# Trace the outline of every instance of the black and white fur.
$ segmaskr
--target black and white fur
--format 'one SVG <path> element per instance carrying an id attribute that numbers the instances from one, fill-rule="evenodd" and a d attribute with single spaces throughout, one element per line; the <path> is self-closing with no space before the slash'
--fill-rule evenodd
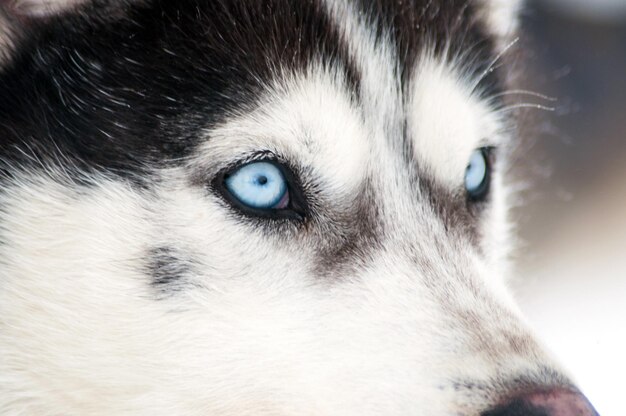
<path id="1" fill-rule="evenodd" d="M 573 384 L 531 336 L 506 289 L 508 233 L 506 172 L 507 148 L 515 129 L 502 94 L 506 86 L 506 52 L 514 37 L 517 2 L 505 0 L 236 0 L 54 1 L 1 2 L 3 59 L 0 75 L 0 414 L 4 416 L 170 415 L 480 415 L 519 392 L 541 389 L 574 389 Z M 253 218 L 230 204 L 218 189 L 220 172 L 261 155 L 288 165 L 302 192 L 307 212 L 302 220 Z M 471 152 L 481 147 L 493 148 L 492 188 L 486 202 L 469 201 L 462 183 Z"/>

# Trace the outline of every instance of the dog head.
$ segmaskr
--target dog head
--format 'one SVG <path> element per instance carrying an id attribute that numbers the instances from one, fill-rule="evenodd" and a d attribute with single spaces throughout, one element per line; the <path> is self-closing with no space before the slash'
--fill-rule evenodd
<path id="1" fill-rule="evenodd" d="M 155 0 L 135 2 L 102 1 L 87 4 L 32 1 L 3 6 L 7 23 L 4 69 L 0 75 L 0 412 L 4 415 L 292 415 L 591 415 L 595 413 L 555 363 L 534 340 L 505 289 L 507 233 L 505 170 L 515 124 L 505 99 L 507 52 L 513 43 L 515 5 L 504 1 L 322 1 Z"/>

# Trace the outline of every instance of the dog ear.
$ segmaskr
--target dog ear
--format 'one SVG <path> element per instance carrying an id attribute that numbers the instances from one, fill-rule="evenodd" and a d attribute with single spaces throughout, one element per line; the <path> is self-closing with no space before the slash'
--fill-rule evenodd
<path id="1" fill-rule="evenodd" d="M 72 16 L 78 16 L 82 22 L 101 22 L 115 20 L 124 16 L 129 7 L 143 3 L 146 0 L 0 0 L 0 68 L 19 52 L 21 47 L 27 44 L 26 40 L 35 36 L 43 29 L 57 24 Z"/>
<path id="2" fill-rule="evenodd" d="M 519 21 L 519 13 L 522 6 L 523 0 L 478 0 L 479 8 L 488 28 L 493 34 L 501 39 L 503 43 L 507 43 L 516 35 Z"/>
<path id="3" fill-rule="evenodd" d="M 89 0 L 0 0 L 3 5 L 6 14 L 11 14 L 22 19 L 35 19 L 50 16 L 69 11 L 88 1 Z"/>
<path id="4" fill-rule="evenodd" d="M 23 39 L 27 38 L 30 34 L 36 32 L 38 26 L 45 23 L 45 21 L 54 16 L 70 12 L 83 4 L 88 2 L 88 0 L 0 0 L 0 66 L 8 62 Z"/>

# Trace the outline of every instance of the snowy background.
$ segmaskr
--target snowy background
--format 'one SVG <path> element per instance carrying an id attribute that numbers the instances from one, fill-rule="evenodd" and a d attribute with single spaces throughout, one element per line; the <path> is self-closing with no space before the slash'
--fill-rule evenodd
<path id="1" fill-rule="evenodd" d="M 623 402 L 626 370 L 626 0 L 531 0 L 524 12 L 524 47 L 532 51 L 521 59 L 527 88 L 556 98 L 556 111 L 533 118 L 537 125 L 536 140 L 521 158 L 521 163 L 533 170 L 533 191 L 516 214 L 521 223 L 522 246 L 518 255 L 519 273 L 515 284 L 518 298 L 532 325 L 572 374 L 602 416 L 626 416 L 626 406 Z"/>

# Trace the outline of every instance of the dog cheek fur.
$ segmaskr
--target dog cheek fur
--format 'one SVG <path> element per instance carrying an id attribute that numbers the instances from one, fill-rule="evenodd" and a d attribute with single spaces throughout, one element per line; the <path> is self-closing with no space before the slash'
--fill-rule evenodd
<path id="1" fill-rule="evenodd" d="M 64 414 L 206 414 L 208 403 L 212 403 L 211 414 L 264 414 L 281 405 L 268 403 L 272 387 L 250 389 L 249 377 L 256 377 L 281 363 L 254 362 L 251 357 L 267 357 L 257 349 L 277 343 L 267 335 L 288 333 L 282 316 L 298 316 L 306 322 L 307 310 L 274 300 L 298 287 L 301 294 L 303 282 L 263 284 L 277 275 L 287 275 L 263 259 L 276 259 L 277 253 L 257 250 L 263 244 L 252 242 L 248 251 L 238 238 L 224 238 L 229 225 L 214 207 L 208 207 L 203 192 L 185 190 L 170 171 L 162 188 L 149 191 L 103 177 L 92 177 L 90 187 L 75 184 L 60 173 L 53 178 L 29 173 L 3 183 L 0 261 L 0 414 L 11 415 L 21 409 L 42 416 L 61 408 Z M 185 280 L 156 288 L 144 265 L 151 259 L 169 260 L 180 252 L 203 272 L 184 267 Z M 250 376 L 234 374 L 238 363 L 250 369 Z M 298 267 L 285 257 L 284 267 L 297 272 Z M 268 302 L 278 306 L 270 311 L 263 308 Z M 183 293 L 171 293 L 178 283 Z M 231 340 L 250 340 L 238 345 Z M 206 218 L 216 211 L 217 218 Z M 276 382 L 289 376 L 284 373 Z"/>
<path id="2" fill-rule="evenodd" d="M 3 219 L 1 231 L 2 287 L 0 294 L 0 390 L 21 393 L 0 395 L 0 409 L 9 416 L 19 405 L 36 414 L 52 414 L 50 409 L 72 409 L 73 414 L 230 414 L 274 414 L 279 410 L 293 413 L 305 406 L 311 413 L 374 414 L 379 407 L 395 413 L 423 410 L 436 414 L 448 411 L 458 393 L 452 389 L 440 390 L 432 379 L 419 378 L 413 371 L 440 375 L 442 386 L 450 373 L 461 378 L 487 377 L 497 362 L 481 358 L 471 365 L 462 353 L 457 359 L 441 353 L 467 330 L 441 323 L 440 303 L 417 282 L 429 275 L 436 287 L 446 282 L 453 269 L 473 269 L 472 263 L 452 265 L 426 244 L 415 248 L 418 256 L 433 265 L 423 269 L 407 262 L 402 252 L 379 252 L 370 266 L 331 285 L 320 285 L 307 278 L 310 253 L 289 250 L 289 244 L 269 244 L 265 234 L 253 232 L 244 239 L 232 230 L 247 227 L 223 208 L 207 201 L 202 189 L 187 187 L 182 171 L 161 172 L 161 181 L 149 190 L 101 177 L 92 179 L 92 187 L 78 186 L 62 179 L 28 175 L 7 184 L 2 195 Z M 195 268 L 185 269 L 185 289 L 165 297 L 151 285 L 144 267 L 153 247 L 169 247 L 156 253 L 161 257 L 192 258 Z M 461 297 L 451 304 L 472 308 L 472 297 L 465 297 L 462 285 L 453 284 Z M 367 387 L 372 384 L 382 386 L 375 398 Z M 426 355 L 432 358 L 429 365 L 421 361 Z M 389 248 L 409 245 L 398 241 Z M 447 288 L 443 298 L 454 296 Z M 426 228 L 437 229 L 436 220 Z M 102 403 L 102 396 L 116 398 Z M 35 375 L 26 368 L 38 368 Z"/>

